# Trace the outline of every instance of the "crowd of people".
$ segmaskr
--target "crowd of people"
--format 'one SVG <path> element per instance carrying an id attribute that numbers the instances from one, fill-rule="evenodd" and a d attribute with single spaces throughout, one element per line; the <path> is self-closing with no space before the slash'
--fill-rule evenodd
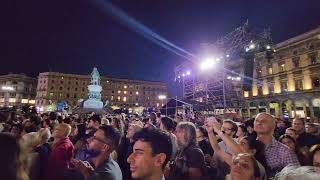
<path id="1" fill-rule="evenodd" d="M 287 180 L 302 179 L 311 180 L 320 179 L 320 125 L 303 118 L 296 118 L 289 120 L 274 117 L 267 113 L 260 113 L 254 118 L 239 122 L 221 117 L 211 116 L 204 119 L 186 119 L 175 117 L 167 117 L 159 113 L 124 115 L 100 115 L 92 113 L 81 116 L 77 114 L 69 115 L 62 115 L 56 112 L 38 114 L 32 113 L 0 112 L 0 159 L 1 165 L 0 180 L 63 180 L 67 179 L 82 180 L 128 180 L 135 179 L 148 180 L 205 179 L 222 180 L 256 180 L 279 179 Z"/>

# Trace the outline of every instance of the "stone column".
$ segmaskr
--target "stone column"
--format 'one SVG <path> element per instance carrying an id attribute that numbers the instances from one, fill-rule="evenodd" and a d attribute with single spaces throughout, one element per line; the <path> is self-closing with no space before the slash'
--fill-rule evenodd
<path id="1" fill-rule="evenodd" d="M 294 117 L 295 119 L 296 115 L 296 106 L 294 101 L 292 101 L 293 105 Z M 290 107 L 290 115 L 292 110 Z"/>
<path id="2" fill-rule="evenodd" d="M 305 114 L 305 119 L 307 116 L 307 110 L 306 103 L 303 103 L 303 110 Z"/>
<path id="3" fill-rule="evenodd" d="M 315 117 L 314 112 L 312 101 L 311 99 L 308 99 L 309 108 L 310 112 L 310 118 L 314 118 Z"/>
<path id="4" fill-rule="evenodd" d="M 282 117 L 283 115 L 283 110 L 282 112 L 283 105 L 282 107 L 282 102 L 280 100 L 279 105 L 279 117 Z"/>

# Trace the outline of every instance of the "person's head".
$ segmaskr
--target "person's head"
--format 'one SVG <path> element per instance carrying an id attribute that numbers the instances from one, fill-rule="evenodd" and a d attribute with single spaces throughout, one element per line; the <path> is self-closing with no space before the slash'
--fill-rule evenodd
<path id="1" fill-rule="evenodd" d="M 12 125 L 10 132 L 11 133 L 16 137 L 18 138 L 18 136 L 19 138 L 22 132 L 22 126 L 19 124 L 16 125 L 15 123 L 14 125 Z"/>
<path id="2" fill-rule="evenodd" d="M 234 121 L 230 120 L 224 120 L 222 125 L 221 130 L 224 131 L 225 135 L 229 136 L 233 136 L 231 137 L 235 136 L 235 133 L 236 135 L 238 129 L 237 125 Z"/>
<path id="3" fill-rule="evenodd" d="M 198 127 L 197 127 L 196 131 L 196 135 L 197 139 L 203 138 L 207 138 L 208 136 L 208 134 L 205 128 L 201 126 L 200 126 Z"/>
<path id="4" fill-rule="evenodd" d="M 194 124 L 190 122 L 181 122 L 177 125 L 176 130 L 177 144 L 179 149 L 183 149 L 189 145 L 192 144 L 196 144 L 196 128 Z"/>
<path id="5" fill-rule="evenodd" d="M 135 133 L 141 130 L 143 127 L 139 124 L 132 123 L 128 128 L 126 136 L 128 139 L 132 139 Z"/>
<path id="6" fill-rule="evenodd" d="M 250 135 L 251 134 L 254 132 L 254 120 L 252 117 L 251 119 L 247 119 L 244 123 L 245 127 L 246 125 L 247 131 Z"/>
<path id="7" fill-rule="evenodd" d="M 241 153 L 233 157 L 230 171 L 230 175 L 232 180 L 252 180 L 259 179 L 260 177 L 260 173 L 259 168 L 257 162 L 252 154 L 246 153 Z"/>
<path id="8" fill-rule="evenodd" d="M 305 125 L 306 133 L 313 134 L 317 134 L 319 130 L 319 129 L 318 125 L 317 125 L 313 123 L 308 123 Z"/>
<path id="9" fill-rule="evenodd" d="M 319 168 L 310 166 L 301 166 L 289 165 L 287 166 L 280 171 L 282 172 L 277 173 L 273 179 L 276 180 L 318 180 L 319 178 Z"/>
<path id="10" fill-rule="evenodd" d="M 56 112 L 50 112 L 49 117 L 50 120 L 52 121 L 57 120 L 58 116 Z"/>
<path id="11" fill-rule="evenodd" d="M 22 161 L 22 154 L 20 146 L 18 140 L 13 136 L 9 134 L 4 133 L 0 133 L 0 145 L 1 149 L 0 158 L 1 161 L 0 166 L 1 171 L 0 175 L 0 179 L 9 180 L 28 179 L 28 176 L 25 170 L 25 167 Z"/>
<path id="12" fill-rule="evenodd" d="M 240 136 L 240 138 L 246 136 L 247 132 L 247 129 L 245 125 L 244 124 L 240 124 L 239 126 L 238 124 L 238 129 L 236 135 L 239 139 Z"/>
<path id="13" fill-rule="evenodd" d="M 43 120 L 42 123 L 42 128 L 49 128 L 51 123 L 50 121 L 51 120 L 47 118 Z"/>
<path id="14" fill-rule="evenodd" d="M 291 150 L 295 151 L 296 149 L 296 143 L 295 139 L 288 135 L 282 135 L 281 137 L 280 135 L 279 142 L 280 142 L 285 145 L 289 147 Z"/>
<path id="15" fill-rule="evenodd" d="M 40 143 L 43 144 L 48 142 L 51 136 L 51 133 L 49 129 L 47 128 L 41 128 L 39 131 L 39 135 Z"/>
<path id="16" fill-rule="evenodd" d="M 173 131 L 174 126 L 174 122 L 171 118 L 167 117 L 162 117 L 160 120 L 160 129 L 171 132 L 172 131 Z"/>
<path id="17" fill-rule="evenodd" d="M 130 165 L 131 174 L 134 179 L 150 179 L 150 177 L 160 177 L 163 173 L 164 168 L 169 160 L 171 156 L 172 152 L 172 143 L 169 135 L 165 132 L 158 129 L 149 128 L 145 128 L 135 134 L 133 138 L 134 142 L 133 151 L 127 160 Z"/>
<path id="18" fill-rule="evenodd" d="M 285 132 L 286 135 L 290 136 L 295 139 L 297 139 L 297 133 L 295 129 L 291 127 L 289 128 L 287 128 Z"/>
<path id="19" fill-rule="evenodd" d="M 305 122 L 303 118 L 295 118 L 292 123 L 292 126 L 297 132 L 299 134 L 303 132 L 304 132 L 305 128 Z"/>
<path id="20" fill-rule="evenodd" d="M 263 143 L 259 141 L 254 138 L 246 136 L 245 136 L 239 140 L 239 144 L 242 151 L 248 153 L 255 154 L 256 152 L 264 149 L 264 145 Z"/>
<path id="21" fill-rule="evenodd" d="M 314 145 L 310 148 L 311 160 L 313 166 L 318 167 L 320 168 L 320 144 L 315 144 L 317 145 Z"/>
<path id="22" fill-rule="evenodd" d="M 41 123 L 41 118 L 39 116 L 33 115 L 30 117 L 30 120 L 31 124 L 37 126 L 35 127 L 40 127 Z"/>
<path id="23" fill-rule="evenodd" d="M 89 129 L 94 128 L 98 129 L 101 123 L 101 119 L 99 115 L 95 115 L 91 116 L 87 125 L 88 130 Z"/>
<path id="24" fill-rule="evenodd" d="M 90 156 L 91 157 L 96 157 L 100 155 L 105 156 L 107 156 L 118 147 L 120 140 L 121 136 L 118 130 L 108 125 L 104 125 L 106 126 L 101 126 L 95 133 L 93 137 L 92 137 L 88 140 L 89 142 L 88 149 L 88 153 Z"/>
<path id="25" fill-rule="evenodd" d="M 71 132 L 71 126 L 68 124 L 63 123 L 59 124 L 54 128 L 53 135 L 52 135 L 55 139 L 59 139 L 64 138 L 69 136 Z"/>
<path id="26" fill-rule="evenodd" d="M 153 123 L 151 124 L 156 125 L 156 120 L 157 118 L 156 113 L 151 113 L 149 117 L 149 123 Z"/>
<path id="27" fill-rule="evenodd" d="M 259 113 L 256 117 L 254 123 L 254 129 L 257 133 L 259 135 L 265 135 L 272 136 L 275 129 L 275 120 L 273 116 L 267 113 Z"/>
<path id="28" fill-rule="evenodd" d="M 121 136 L 124 132 L 124 125 L 122 120 L 118 118 L 113 118 L 111 124 L 111 126 L 117 129 L 121 134 Z"/>

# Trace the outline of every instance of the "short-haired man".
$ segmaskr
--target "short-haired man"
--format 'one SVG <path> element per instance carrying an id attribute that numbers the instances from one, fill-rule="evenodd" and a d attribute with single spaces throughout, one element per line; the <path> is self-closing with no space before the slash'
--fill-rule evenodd
<path id="1" fill-rule="evenodd" d="M 158 129 L 152 128 L 145 128 L 135 134 L 133 138 L 135 142 L 134 141 L 133 151 L 130 155 L 127 160 L 130 164 L 131 175 L 134 179 L 147 180 L 159 180 L 164 178 L 164 169 L 171 156 L 172 146 L 171 141 L 169 135 L 165 132 Z"/>
<path id="2" fill-rule="evenodd" d="M 201 149 L 197 146 L 196 141 L 196 128 L 194 124 L 190 122 L 180 122 L 176 128 L 176 133 L 178 149 L 177 155 L 173 164 L 170 168 L 170 179 L 183 179 L 187 178 L 192 179 L 198 179 L 204 177 L 205 163 L 204 155 Z"/>
<path id="3" fill-rule="evenodd" d="M 310 148 L 313 145 L 318 143 L 318 140 L 316 136 L 309 134 L 305 132 L 305 122 L 303 118 L 295 118 L 293 121 L 292 126 L 296 131 L 298 135 L 297 140 L 297 142 L 301 148 L 308 146 L 306 147 Z"/>
<path id="4" fill-rule="evenodd" d="M 128 128 L 126 136 L 121 139 L 121 142 L 117 153 L 118 155 L 118 162 L 123 174 L 123 179 L 129 180 L 132 179 L 130 170 L 130 166 L 128 162 L 127 163 L 127 159 L 132 152 L 134 141 L 133 137 L 135 133 L 136 133 L 142 129 L 142 126 L 139 124 L 131 123 Z"/>
<path id="5" fill-rule="evenodd" d="M 120 168 L 118 164 L 111 158 L 110 154 L 116 149 L 119 144 L 120 140 L 120 133 L 115 129 L 111 126 L 101 126 L 95 133 L 93 137 L 89 139 L 89 145 L 88 150 L 91 156 L 91 164 L 85 161 L 81 161 L 75 160 L 74 163 L 81 173 L 86 180 L 101 180 L 105 179 L 112 180 L 122 180 L 122 173 Z"/>
<path id="6" fill-rule="evenodd" d="M 254 123 L 254 129 L 257 133 L 257 136 L 258 140 L 265 144 L 265 150 L 264 150 L 267 163 L 268 167 L 267 171 L 267 175 L 269 178 L 274 176 L 276 173 L 280 171 L 285 167 L 290 164 L 293 165 L 299 165 L 299 163 L 298 159 L 296 155 L 290 148 L 283 144 L 275 140 L 273 136 L 276 125 L 275 118 L 271 115 L 267 113 L 261 113 L 256 116 Z"/>
<path id="7" fill-rule="evenodd" d="M 71 126 L 68 124 L 63 123 L 56 126 L 53 132 L 54 141 L 53 144 L 52 151 L 49 157 L 48 162 L 47 173 L 46 177 L 48 180 L 52 180 L 63 179 L 65 171 L 69 168 L 70 162 L 73 156 L 73 151 L 74 147 L 68 136 L 70 135 L 71 131 Z"/>

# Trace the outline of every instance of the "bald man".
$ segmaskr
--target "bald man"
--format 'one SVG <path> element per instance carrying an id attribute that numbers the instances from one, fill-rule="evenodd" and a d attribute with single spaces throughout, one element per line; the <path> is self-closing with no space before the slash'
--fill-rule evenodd
<path id="1" fill-rule="evenodd" d="M 296 155 L 290 148 L 283 144 L 277 141 L 273 136 L 276 125 L 275 118 L 271 115 L 267 113 L 261 113 L 256 116 L 254 123 L 254 130 L 256 131 L 258 140 L 265 144 L 265 150 L 264 150 L 267 163 L 268 166 L 267 171 L 268 178 L 273 177 L 276 173 L 280 171 L 285 167 L 290 164 L 293 165 L 299 165 L 299 163 L 298 159 Z"/>
<path id="2" fill-rule="evenodd" d="M 74 147 L 68 136 L 70 135 L 71 131 L 71 126 L 68 124 L 63 123 L 56 126 L 53 132 L 54 141 L 51 154 L 50 155 L 48 162 L 46 179 L 49 180 L 54 180 L 63 179 L 64 173 L 69 167 L 70 162 L 73 156 L 73 151 Z"/>

